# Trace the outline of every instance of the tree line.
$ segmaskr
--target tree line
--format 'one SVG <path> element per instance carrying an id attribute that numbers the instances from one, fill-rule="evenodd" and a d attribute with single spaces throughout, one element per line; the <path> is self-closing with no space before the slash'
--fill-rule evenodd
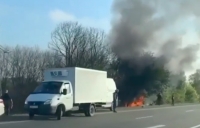
<path id="1" fill-rule="evenodd" d="M 113 50 L 105 32 L 95 28 L 85 27 L 77 22 L 64 22 L 59 24 L 51 34 L 51 40 L 48 44 L 48 49 L 43 50 L 36 46 L 37 47 L 14 46 L 16 47 L 3 46 L 6 51 L 10 53 L 0 52 L 0 72 L 2 77 L 1 82 L 1 91 L 8 89 L 13 99 L 15 111 L 20 111 L 23 107 L 25 99 L 28 95 L 43 79 L 43 71 L 48 68 L 76 67 L 91 68 L 91 69 L 104 70 L 108 71 L 108 77 L 114 78 L 116 84 L 120 91 L 119 96 L 123 104 L 131 101 L 145 91 L 148 96 L 159 93 L 163 95 L 165 102 L 169 103 L 171 95 L 175 92 L 175 98 L 177 102 L 195 102 L 199 101 L 200 87 L 200 70 L 190 76 L 189 82 L 186 81 L 184 72 L 177 74 L 173 74 L 166 69 L 163 64 L 156 66 L 155 61 L 157 58 L 151 53 L 146 52 L 135 59 L 126 60 L 118 56 Z M 144 66 L 137 62 L 150 60 L 149 64 Z"/>

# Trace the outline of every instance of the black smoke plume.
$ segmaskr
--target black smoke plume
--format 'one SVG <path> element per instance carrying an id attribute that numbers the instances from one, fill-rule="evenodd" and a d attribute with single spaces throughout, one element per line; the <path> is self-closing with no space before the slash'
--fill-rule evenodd
<path id="1" fill-rule="evenodd" d="M 188 31 L 187 26 L 188 25 L 196 29 L 196 34 L 199 35 L 198 28 L 198 23 L 200 12 L 197 5 L 200 5 L 200 0 L 194 0 L 191 1 L 187 0 L 114 0 L 112 8 L 113 17 L 112 22 L 112 28 L 110 32 L 110 40 L 112 43 L 112 48 L 113 50 L 121 61 L 121 63 L 119 66 L 119 73 L 123 76 L 121 86 L 123 86 L 122 93 L 124 92 L 124 95 L 128 95 L 128 101 L 136 95 L 138 91 L 144 89 L 148 89 L 152 91 L 158 89 L 162 85 L 167 84 L 169 73 L 167 70 L 174 73 L 179 73 L 184 71 L 188 71 L 193 69 L 193 63 L 195 63 L 197 59 L 197 54 L 199 49 L 199 45 L 195 42 L 190 43 L 184 42 L 184 38 Z M 150 88 L 154 85 L 152 90 Z M 189 22 L 190 24 L 185 24 Z"/>

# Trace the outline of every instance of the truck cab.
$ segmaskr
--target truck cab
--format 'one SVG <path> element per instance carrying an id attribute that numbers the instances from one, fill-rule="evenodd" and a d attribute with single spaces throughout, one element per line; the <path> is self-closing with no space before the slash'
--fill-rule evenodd
<path id="1" fill-rule="evenodd" d="M 36 88 L 27 98 L 25 102 L 25 108 L 28 112 L 29 113 L 29 117 L 32 118 L 35 114 L 40 115 L 56 115 L 59 121 L 64 112 L 71 110 L 73 107 L 73 89 L 70 81 L 62 80 L 54 80 L 52 81 L 44 81 L 38 86 Z"/>

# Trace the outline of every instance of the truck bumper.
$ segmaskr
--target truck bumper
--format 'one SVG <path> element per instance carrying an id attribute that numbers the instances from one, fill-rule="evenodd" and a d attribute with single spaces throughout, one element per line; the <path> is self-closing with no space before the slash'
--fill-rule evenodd
<path id="1" fill-rule="evenodd" d="M 27 112 L 31 112 L 37 115 L 54 115 L 56 113 L 57 107 L 58 106 L 52 106 L 48 104 L 46 105 L 38 105 L 37 108 L 32 108 L 30 107 L 31 105 L 26 104 L 24 107 Z"/>

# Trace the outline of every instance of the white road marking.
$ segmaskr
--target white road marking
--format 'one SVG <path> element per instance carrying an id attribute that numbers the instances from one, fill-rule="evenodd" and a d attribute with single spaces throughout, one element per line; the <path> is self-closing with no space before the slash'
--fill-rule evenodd
<path id="1" fill-rule="evenodd" d="M 185 112 L 193 112 L 195 110 L 188 110 Z"/>
<path id="2" fill-rule="evenodd" d="M 28 121 L 8 121 L 6 122 L 0 122 L 0 125 L 7 124 L 19 123 L 30 122 Z"/>
<path id="3" fill-rule="evenodd" d="M 148 128 L 158 128 L 165 127 L 165 125 L 155 125 L 157 126 L 147 127 Z"/>
<path id="4" fill-rule="evenodd" d="M 200 126 L 200 125 L 195 126 L 191 127 L 192 128 L 199 128 Z"/>
<path id="5" fill-rule="evenodd" d="M 137 109 L 132 110 L 134 109 L 130 110 L 124 110 L 120 111 L 119 109 L 118 113 L 134 112 L 135 111 L 146 111 L 153 110 L 166 109 L 171 109 L 178 108 L 189 107 L 196 106 L 200 106 L 200 105 L 185 105 L 181 106 L 177 106 L 165 107 L 151 108 L 143 109 L 145 108 Z M 101 113 L 96 113 L 96 115 L 109 114 L 114 113 L 112 112 L 99 112 Z"/>
<path id="6" fill-rule="evenodd" d="M 28 116 L 28 114 L 13 114 L 15 115 L 11 115 L 14 116 Z"/>
<path id="7" fill-rule="evenodd" d="M 141 119 L 150 118 L 154 116 L 146 116 L 144 117 L 139 117 L 135 119 Z"/>

